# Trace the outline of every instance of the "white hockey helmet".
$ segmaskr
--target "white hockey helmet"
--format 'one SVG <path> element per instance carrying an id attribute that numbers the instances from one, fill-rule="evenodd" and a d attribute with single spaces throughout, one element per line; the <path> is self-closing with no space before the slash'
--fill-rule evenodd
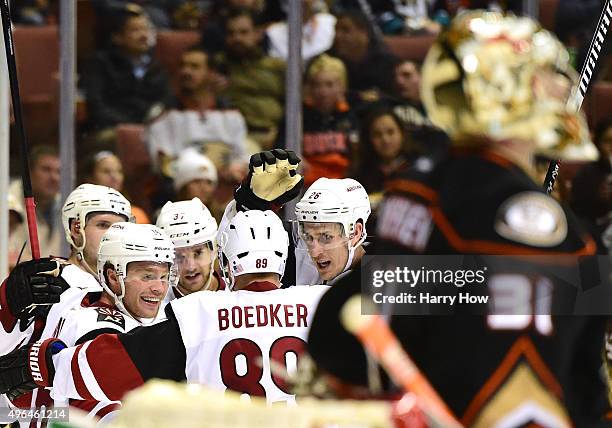
<path id="1" fill-rule="evenodd" d="M 190 200 L 175 202 L 167 202 L 163 207 L 157 219 L 156 225 L 166 233 L 177 249 L 196 245 L 208 242 L 214 243 L 217 232 L 217 222 L 211 214 L 206 206 L 197 197 Z"/>
<path id="2" fill-rule="evenodd" d="M 106 212 L 124 216 L 126 221 L 131 221 L 131 206 L 129 201 L 118 191 L 109 187 L 91 184 L 83 184 L 79 186 L 68 195 L 62 209 L 62 222 L 66 238 L 69 244 L 80 252 L 85 248 L 86 239 L 84 229 L 88 214 L 95 212 Z M 81 223 L 80 233 L 83 241 L 81 246 L 76 245 L 72 237 L 70 229 L 71 219 Z"/>
<path id="3" fill-rule="evenodd" d="M 214 265 L 216 257 L 215 242 L 217 231 L 217 222 L 199 198 L 195 197 L 191 200 L 175 202 L 167 202 L 163 207 L 158 217 L 156 224 L 172 240 L 176 250 L 176 266 L 179 273 L 183 271 L 189 272 L 190 248 L 205 245 L 209 248 L 207 253 L 209 270 L 207 279 L 202 289 L 207 290 L 211 282 L 214 271 Z"/>
<path id="4" fill-rule="evenodd" d="M 122 302 L 125 295 L 125 280 L 129 263 L 140 261 L 147 261 L 161 263 L 167 263 L 171 272 L 174 264 L 174 245 L 164 232 L 155 226 L 148 224 L 138 224 L 126 222 L 120 222 L 114 224 L 106 231 L 101 240 L 98 252 L 97 268 L 100 282 L 105 291 L 114 297 L 116 306 L 123 312 L 129 315 Z M 117 274 L 121 290 L 120 294 L 115 294 L 111 289 L 104 274 L 104 270 L 107 265 L 112 266 Z M 170 274 L 171 281 L 176 278 L 176 274 Z"/>
<path id="5" fill-rule="evenodd" d="M 288 253 L 289 239 L 287 234 L 279 217 L 271 211 L 250 210 L 245 212 L 238 212 L 218 238 L 220 264 L 227 283 L 233 288 L 235 277 L 249 273 L 276 273 L 283 277 Z"/>
<path id="6" fill-rule="evenodd" d="M 298 223 L 308 222 L 317 223 L 341 223 L 346 238 L 353 239 L 355 231 L 355 226 L 360 219 L 363 224 L 363 233 L 355 247 L 361 244 L 367 237 L 365 226 L 371 212 L 371 208 L 368 194 L 359 182 L 351 178 L 337 179 L 331 179 L 323 177 L 315 181 L 296 205 L 295 213 Z"/>

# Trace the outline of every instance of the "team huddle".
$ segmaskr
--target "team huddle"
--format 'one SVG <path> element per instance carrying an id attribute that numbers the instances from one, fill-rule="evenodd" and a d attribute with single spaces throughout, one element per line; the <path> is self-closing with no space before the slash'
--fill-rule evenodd
<path id="1" fill-rule="evenodd" d="M 289 236 L 280 218 L 271 210 L 237 210 L 237 201 L 229 204 L 220 230 L 211 214 L 199 199 L 165 204 L 155 226 L 130 223 L 130 203 L 118 192 L 102 186 L 83 184 L 70 194 L 63 207 L 63 225 L 73 253 L 68 261 L 47 259 L 22 263 L 15 268 L 2 287 L 3 352 L 8 353 L 19 345 L 42 339 L 33 349 L 42 359 L 50 347 L 76 346 L 51 368 L 37 360 L 30 368 L 32 379 L 38 387 L 30 393 L 22 394 L 35 385 L 25 383 L 6 394 L 15 406 L 34 407 L 68 404 L 83 409 L 105 421 L 120 405 L 119 398 L 136 384 L 155 377 L 190 381 L 267 397 L 270 402 L 293 400 L 284 380 L 270 370 L 270 359 L 285 366 L 289 372 L 295 371 L 298 357 L 303 353 L 308 330 L 317 302 L 328 286 L 312 283 L 280 290 L 289 249 Z M 311 187 L 318 195 L 316 204 L 308 204 L 309 192 L 304 197 L 311 213 L 320 212 L 321 221 L 300 222 L 299 229 L 315 259 L 329 249 L 346 251 L 345 260 L 363 242 L 369 207 L 368 195 L 362 187 L 352 179 L 322 180 Z M 293 153 L 276 150 L 255 155 L 251 161 L 250 188 L 236 193 L 241 209 L 258 196 L 251 188 L 276 200 L 300 188 L 304 180 L 295 172 L 299 162 Z M 349 207 L 341 224 L 357 225 L 361 235 L 359 245 L 351 245 L 324 213 L 347 188 L 352 192 L 344 204 Z M 80 364 L 95 371 L 97 363 L 119 368 L 126 356 L 135 364 L 137 371 L 120 370 L 123 386 L 114 379 L 90 378 L 81 371 Z M 339 271 L 332 262 L 325 263 L 321 275 L 331 280 L 352 267 L 352 263 L 342 261 Z M 110 357 L 97 350 L 98 346 L 121 353 Z M 134 336 L 100 336 L 106 333 L 126 333 L 134 330 Z M 356 217 L 350 204 L 367 208 Z M 137 334 L 140 326 L 148 326 L 145 336 Z M 42 386 L 53 383 L 51 395 Z M 334 225 L 333 232 L 319 226 Z M 285 187 L 280 195 L 273 194 L 281 186 Z M 213 367 L 210 361 L 219 361 L 220 367 Z M 264 354 L 263 367 L 257 362 Z M 240 355 L 245 357 L 241 366 Z"/>
<path id="2" fill-rule="evenodd" d="M 493 13 L 468 13 L 457 18 L 430 51 L 424 73 L 424 97 L 432 118 L 446 129 L 457 145 L 438 158 L 421 157 L 390 181 L 377 211 L 375 239 L 370 247 L 366 230 L 371 212 L 369 196 L 357 180 L 319 178 L 301 196 L 304 179 L 296 172 L 301 161 L 293 152 L 276 149 L 251 156 L 248 176 L 236 191 L 219 225 L 200 199 L 165 203 L 154 226 L 131 223 L 130 203 L 118 191 L 87 183 L 76 188 L 64 202 L 62 222 L 71 253 L 69 260 L 47 258 L 18 264 L 0 287 L 0 392 L 5 406 L 28 408 L 73 405 L 104 423 L 115 417 L 125 394 L 154 378 L 202 384 L 215 389 L 300 405 L 290 376 L 300 371 L 300 361 L 309 355 L 332 396 L 343 398 L 393 398 L 399 389 L 340 322 L 339 313 L 345 302 L 361 291 L 361 269 L 368 266 L 367 254 L 430 254 L 593 255 L 594 241 L 580 228 L 571 214 L 546 195 L 530 175 L 529 157 L 540 150 L 556 156 L 588 157 L 592 152 L 582 133 L 583 117 L 568 112 L 560 98 L 577 78 L 567 68 L 567 52 L 555 38 L 526 18 L 506 17 Z M 607 407 L 604 380 L 600 374 L 606 320 L 602 317 L 553 317 L 554 308 L 547 313 L 498 316 L 473 315 L 426 317 L 389 315 L 388 322 L 404 348 L 464 426 L 596 426 L 604 420 Z M 506 281 L 501 299 L 521 303 L 545 282 L 555 297 L 555 278 L 489 271 L 488 278 Z M 282 222 L 278 210 L 299 197 L 292 222 Z M 505 72 L 517 87 L 501 91 L 497 73 Z M 519 86 L 527 82 L 536 88 L 531 92 Z"/>

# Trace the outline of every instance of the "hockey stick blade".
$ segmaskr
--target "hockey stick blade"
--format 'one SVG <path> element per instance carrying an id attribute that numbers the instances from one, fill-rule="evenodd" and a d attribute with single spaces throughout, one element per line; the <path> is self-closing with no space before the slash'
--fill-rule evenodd
<path id="1" fill-rule="evenodd" d="M 580 110 L 591 81 L 603 45 L 612 19 L 612 9 L 611 0 L 606 0 L 594 34 L 590 44 L 585 62 L 581 71 L 578 85 L 574 87 L 567 102 L 568 108 L 573 112 L 577 112 Z M 546 193 L 550 194 L 552 191 L 559 172 L 560 164 L 560 160 L 551 161 L 545 178 L 544 187 Z"/>
<path id="2" fill-rule="evenodd" d="M 394 382 L 416 396 L 420 407 L 435 426 L 446 427 L 462 427 L 461 423 L 456 419 L 443 401 L 403 348 L 383 317 L 379 315 L 361 315 L 361 295 L 355 295 L 348 300 L 341 309 L 340 318 L 345 329 L 357 337 L 364 347 L 383 367 Z"/>

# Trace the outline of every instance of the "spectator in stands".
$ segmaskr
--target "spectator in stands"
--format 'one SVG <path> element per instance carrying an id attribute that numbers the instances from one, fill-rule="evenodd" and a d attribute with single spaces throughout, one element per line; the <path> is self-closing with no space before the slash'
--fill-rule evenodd
<path id="1" fill-rule="evenodd" d="M 171 100 L 171 91 L 166 73 L 151 55 L 150 51 L 155 45 L 155 37 L 154 28 L 145 12 L 140 7 L 130 4 L 119 11 L 114 18 L 111 34 L 111 46 L 107 49 L 97 53 L 82 74 L 82 85 L 86 99 L 90 129 L 94 131 L 98 146 L 105 148 L 112 147 L 114 143 L 114 127 L 121 123 L 143 123 L 147 118 L 160 112 Z"/>
<path id="2" fill-rule="evenodd" d="M 124 177 L 123 166 L 120 159 L 113 153 L 109 151 L 100 151 L 90 156 L 85 162 L 84 177 L 83 182 L 110 187 L 120 192 L 127 197 L 123 189 Z M 131 211 L 137 223 L 142 224 L 150 224 L 150 219 L 146 212 L 141 208 L 131 203 Z"/>
<path id="3" fill-rule="evenodd" d="M 367 19 L 363 14 L 355 10 L 346 10 L 337 15 L 334 44 L 332 48 L 328 53 L 341 59 L 347 68 L 349 89 L 358 101 L 377 101 L 383 93 L 391 96 L 393 89 L 392 82 L 393 70 L 396 60 L 374 37 Z"/>
<path id="4" fill-rule="evenodd" d="M 90 0 L 101 22 L 111 19 L 113 14 L 118 10 L 125 8 L 127 5 L 132 4 L 142 8 L 149 17 L 156 28 L 162 28 L 167 29 L 172 27 L 172 16 L 175 10 L 182 6 L 186 0 L 132 0 L 128 1 L 124 0 Z"/>
<path id="5" fill-rule="evenodd" d="M 302 34 L 302 58 L 305 62 L 331 48 L 334 39 L 336 18 L 331 14 L 323 12 L 317 12 L 317 0 L 302 0 L 303 4 L 302 19 L 303 17 Z M 268 40 L 268 54 L 273 57 L 280 58 L 286 61 L 288 57 L 288 23 L 285 21 L 272 24 L 267 28 L 266 33 Z"/>
<path id="6" fill-rule="evenodd" d="M 415 148 L 411 143 L 401 120 L 390 108 L 380 108 L 369 113 L 362 125 L 360 136 L 360 161 L 356 173 L 356 178 L 364 187 L 370 196 L 371 202 L 373 195 L 375 201 L 380 200 L 386 179 L 396 172 L 408 166 L 411 157 L 414 156 Z"/>
<path id="7" fill-rule="evenodd" d="M 608 251 L 602 239 L 603 234 L 611 224 L 612 218 L 612 124 L 612 118 L 606 118 L 597 127 L 594 141 L 601 156 L 597 161 L 589 163 L 580 169 L 573 178 L 569 203 L 571 207 L 597 241 L 602 252 Z"/>
<path id="8" fill-rule="evenodd" d="M 214 196 L 218 181 L 217 171 L 212 161 L 192 147 L 183 151 L 179 157 L 175 162 L 173 170 L 174 187 L 176 194 L 175 201 L 188 200 L 198 197 L 207 207 L 213 216 L 219 221 L 223 215 L 225 205 L 216 200 Z"/>
<path id="9" fill-rule="evenodd" d="M 434 126 L 428 118 L 420 97 L 420 86 L 421 78 L 419 65 L 413 61 L 401 60 L 396 63 L 393 74 L 394 96 L 386 98 L 385 103 L 390 105 L 395 113 L 402 121 L 410 138 L 425 153 L 440 154 L 447 148 L 448 140 L 446 134 Z"/>
<path id="10" fill-rule="evenodd" d="M 228 108 L 229 102 L 227 99 L 219 96 L 215 90 L 214 84 L 209 67 L 209 60 L 208 53 L 200 46 L 192 46 L 186 50 L 181 56 L 181 60 L 179 72 L 179 90 L 177 103 L 180 110 L 184 109 L 202 111 L 218 108 Z"/>
<path id="11" fill-rule="evenodd" d="M 346 178 L 357 141 L 358 135 L 356 119 L 346 99 L 347 77 L 346 70 L 342 61 L 324 54 L 315 59 L 310 65 L 306 71 L 303 113 L 303 138 L 302 147 L 305 187 L 309 186 L 320 177 L 335 178 Z M 279 133 L 280 141 L 284 138 L 284 131 Z M 286 143 L 278 145 L 287 147 Z"/>
<path id="12" fill-rule="evenodd" d="M 217 53 L 213 58 L 213 68 L 227 77 L 227 88 L 225 92 L 231 103 L 241 111 L 247 123 L 250 138 L 260 144 L 262 149 L 269 149 L 274 143 L 278 128 L 279 122 L 283 115 L 285 72 L 285 63 L 281 60 L 265 55 L 260 45 L 262 31 L 257 27 L 252 12 L 244 8 L 230 13 L 225 22 L 225 29 L 226 37 L 225 41 L 226 51 Z"/>
<path id="13" fill-rule="evenodd" d="M 233 10 L 244 9 L 251 11 L 258 24 L 261 24 L 261 14 L 265 4 L 265 0 L 225 0 L 223 1 L 216 1 L 206 19 L 202 34 L 201 41 L 203 47 L 208 53 L 212 55 L 223 50 L 226 37 L 224 23 Z"/>
<path id="14" fill-rule="evenodd" d="M 50 14 L 50 5 L 48 0 L 20 0 L 11 3 L 11 12 L 12 20 L 15 24 L 24 25 L 42 25 L 49 24 Z"/>
<path id="15" fill-rule="evenodd" d="M 60 175 L 61 167 L 57 147 L 45 145 L 37 145 L 32 150 L 30 156 L 30 169 L 32 190 L 36 205 L 37 222 L 41 256 L 60 255 L 60 248 L 62 236 L 62 231 L 58 224 L 61 206 L 59 199 Z M 19 251 L 28 237 L 28 233 L 26 224 L 21 224 L 9 240 L 9 252 Z M 20 179 L 11 183 L 9 191 L 17 201 L 23 201 L 23 192 Z M 31 258 L 29 247 L 27 247 L 22 258 L 27 260 Z"/>

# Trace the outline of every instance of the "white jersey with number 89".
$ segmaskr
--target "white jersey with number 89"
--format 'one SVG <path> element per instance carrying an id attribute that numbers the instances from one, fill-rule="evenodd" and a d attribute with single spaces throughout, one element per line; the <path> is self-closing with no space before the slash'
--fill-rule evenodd
<path id="1" fill-rule="evenodd" d="M 273 284 L 266 282 L 252 284 L 245 290 L 222 293 L 205 291 L 196 293 L 171 302 L 186 350 L 186 377 L 189 382 L 202 384 L 221 390 L 230 389 L 250 395 L 265 396 L 269 403 L 280 401 L 294 402 L 294 396 L 289 393 L 283 378 L 271 370 L 271 361 L 285 368 L 290 373 L 296 369 L 298 358 L 305 349 L 307 335 L 315 309 L 322 295 L 329 287 L 321 285 L 283 289 L 275 289 Z"/>

